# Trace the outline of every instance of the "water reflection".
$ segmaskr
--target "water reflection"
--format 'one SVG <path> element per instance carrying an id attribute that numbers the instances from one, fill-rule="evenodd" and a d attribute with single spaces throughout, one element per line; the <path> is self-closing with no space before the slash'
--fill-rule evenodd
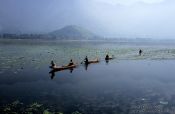
<path id="1" fill-rule="evenodd" d="M 53 79 L 55 76 L 56 71 L 57 72 L 64 71 L 62 70 L 52 70 L 48 73 L 50 74 L 50 78 Z M 67 69 L 65 70 L 69 70 L 71 74 L 73 72 L 74 68 L 69 68 L 71 69 Z"/>
<path id="2" fill-rule="evenodd" d="M 88 70 L 88 64 L 84 64 L 85 71 L 86 70 Z"/>
<path id="3" fill-rule="evenodd" d="M 110 63 L 109 62 L 109 60 L 105 60 L 106 64 Z"/>
<path id="4" fill-rule="evenodd" d="M 53 69 L 52 70 L 51 69 L 49 73 L 52 80 L 55 76 L 55 73 L 58 72 L 64 71 L 65 70 L 69 70 L 71 74 L 72 73 L 73 73 L 74 68 L 68 68 L 70 69 L 66 69 L 62 70 L 63 69 L 59 70 L 61 69 L 57 70 Z M 82 65 L 87 72 L 89 65 L 89 64 L 82 64 Z M 109 60 L 105 60 L 106 64 L 106 66 L 109 62 Z"/>
<path id="5" fill-rule="evenodd" d="M 56 71 L 52 70 L 49 72 L 51 78 L 52 80 L 55 76 L 55 72 Z"/>
<path id="6" fill-rule="evenodd" d="M 70 114 L 77 110 L 83 114 L 105 114 L 139 114 L 141 113 L 134 113 L 137 111 L 142 111 L 141 106 L 146 112 L 141 114 L 149 114 L 147 112 L 153 111 L 151 107 L 158 107 L 157 111 L 166 109 L 172 111 L 175 109 L 175 87 L 175 79 L 174 74 L 175 60 L 165 61 L 111 61 L 106 65 L 105 61 L 97 64 L 90 64 L 90 69 L 89 66 L 82 65 L 75 69 L 69 69 L 65 71 L 55 71 L 51 70 L 48 79 L 48 73 L 49 69 L 45 67 L 40 70 L 33 70 L 32 75 L 25 69 L 21 71 L 21 75 L 16 74 L 15 78 L 9 74 L 1 75 L 1 85 L 0 87 L 1 91 L 0 95 L 3 100 L 0 100 L 0 103 L 4 106 L 5 102 L 9 102 L 17 100 L 22 101 L 26 104 L 27 103 L 36 102 L 46 105 L 46 109 L 51 107 L 51 111 L 57 110 L 66 114 Z M 157 112 L 149 113 L 150 114 L 161 114 Z M 14 83 L 9 85 L 9 80 Z M 88 70 L 87 73 L 84 68 Z M 0 106 L 0 113 L 2 108 Z M 55 76 L 60 76 L 55 78 Z M 54 79 L 54 81 L 49 79 Z M 30 95 L 28 94 L 30 91 Z"/>
<path id="7" fill-rule="evenodd" d="M 72 73 L 74 69 L 72 68 L 68 70 L 70 70 L 70 73 Z"/>
<path id="8" fill-rule="evenodd" d="M 58 72 L 65 71 L 63 70 L 59 70 L 51 69 L 49 73 L 50 74 L 50 78 L 53 79 L 55 77 L 55 73 Z M 84 67 L 87 72 L 88 68 L 89 64 L 83 64 Z M 73 73 L 74 68 L 68 68 L 70 69 L 66 69 L 64 70 L 69 70 L 71 74 L 72 73 Z"/>

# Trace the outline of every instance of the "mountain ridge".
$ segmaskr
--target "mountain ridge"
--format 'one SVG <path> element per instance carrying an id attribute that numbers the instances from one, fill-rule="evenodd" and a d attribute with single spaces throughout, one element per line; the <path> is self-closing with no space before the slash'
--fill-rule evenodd
<path id="1" fill-rule="evenodd" d="M 90 31 L 86 29 L 76 25 L 69 25 L 67 26 L 66 26 L 62 28 L 49 33 L 49 35 L 50 35 L 56 38 L 57 39 L 73 40 L 87 40 L 99 38 L 100 37 Z"/>

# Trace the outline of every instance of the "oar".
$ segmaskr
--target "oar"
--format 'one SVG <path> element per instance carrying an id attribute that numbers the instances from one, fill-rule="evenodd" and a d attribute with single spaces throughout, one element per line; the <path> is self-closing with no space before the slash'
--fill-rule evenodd
<path id="1" fill-rule="evenodd" d="M 80 63 L 83 64 L 84 60 Z"/>

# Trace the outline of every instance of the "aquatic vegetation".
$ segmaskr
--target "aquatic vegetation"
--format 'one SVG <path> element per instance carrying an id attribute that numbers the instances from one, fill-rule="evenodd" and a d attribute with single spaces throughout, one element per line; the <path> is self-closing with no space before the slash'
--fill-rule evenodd
<path id="1" fill-rule="evenodd" d="M 71 114 L 83 114 L 77 111 L 76 111 Z"/>
<path id="2" fill-rule="evenodd" d="M 7 114 L 5 113 L 10 114 L 8 113 L 13 114 L 18 114 L 20 112 L 24 112 L 22 111 L 23 109 L 22 108 L 23 104 L 24 103 L 22 103 L 17 100 L 18 101 L 15 101 L 9 104 L 1 106 L 0 108 L 0 112 L 4 113 Z"/>
<path id="3" fill-rule="evenodd" d="M 43 105 L 36 102 L 30 105 L 31 108 L 39 108 Z"/>
<path id="4" fill-rule="evenodd" d="M 72 59 L 79 63 L 83 60 L 86 55 L 90 58 L 88 59 L 93 59 L 97 57 L 101 59 L 102 60 L 104 60 L 104 56 L 108 53 L 108 54 L 113 55 L 119 60 L 127 60 L 158 59 L 175 59 L 175 48 L 170 47 L 170 48 L 159 47 L 147 46 L 139 46 L 141 47 L 130 45 L 118 45 L 114 43 L 109 44 L 111 45 L 107 45 L 104 43 L 87 43 L 84 45 L 78 42 L 70 43 L 68 43 L 68 41 L 66 46 L 66 42 L 56 43 L 52 45 L 52 43 L 48 44 L 42 44 L 42 41 L 40 46 L 38 43 L 28 44 L 27 45 L 21 44 L 11 43 L 6 46 L 1 46 L 1 50 L 5 50 L 6 51 L 1 51 L 0 64 L 0 68 L 7 69 L 5 70 L 14 69 L 22 69 L 27 66 L 34 66 L 36 70 L 43 66 L 44 65 L 48 65 L 52 59 L 53 60 L 58 64 L 61 65 L 67 64 L 71 58 Z M 138 49 L 142 48 L 143 52 L 143 55 L 141 56 L 138 55 Z M 108 47 L 105 46 L 110 46 Z"/>
<path id="5" fill-rule="evenodd" d="M 22 105 L 23 103 L 18 100 L 17 100 L 13 102 L 12 101 L 12 106 Z"/>
<path id="6" fill-rule="evenodd" d="M 17 114 L 21 113 L 26 114 L 64 114 L 64 113 L 56 111 L 57 112 L 53 111 L 50 111 L 49 107 L 45 106 L 42 104 L 35 102 L 31 104 L 27 105 L 23 103 L 18 100 L 15 101 L 6 105 L 1 106 L 0 104 L 0 112 L 4 114 Z M 70 113 L 73 114 L 83 114 L 77 111 Z"/>
<path id="7" fill-rule="evenodd" d="M 54 114 L 48 111 L 49 110 L 44 110 L 43 114 Z"/>
<path id="8" fill-rule="evenodd" d="M 160 101 L 160 104 L 165 105 L 169 104 L 168 103 L 167 101 Z"/>

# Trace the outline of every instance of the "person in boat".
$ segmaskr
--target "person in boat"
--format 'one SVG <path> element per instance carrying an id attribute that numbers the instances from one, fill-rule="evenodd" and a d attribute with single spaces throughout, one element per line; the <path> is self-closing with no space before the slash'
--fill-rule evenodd
<path id="1" fill-rule="evenodd" d="M 52 59 L 51 64 L 52 69 L 54 67 L 56 67 L 56 65 Z"/>
<path id="2" fill-rule="evenodd" d="M 109 60 L 109 55 L 107 54 L 105 58 L 105 60 Z"/>
<path id="3" fill-rule="evenodd" d="M 87 55 L 84 60 L 84 63 L 86 64 L 90 63 L 89 62 Z"/>
<path id="4" fill-rule="evenodd" d="M 139 52 L 140 57 L 143 51 L 140 49 Z"/>
<path id="5" fill-rule="evenodd" d="M 68 65 L 69 66 L 75 65 L 74 64 L 72 60 L 73 59 L 71 59 Z"/>

